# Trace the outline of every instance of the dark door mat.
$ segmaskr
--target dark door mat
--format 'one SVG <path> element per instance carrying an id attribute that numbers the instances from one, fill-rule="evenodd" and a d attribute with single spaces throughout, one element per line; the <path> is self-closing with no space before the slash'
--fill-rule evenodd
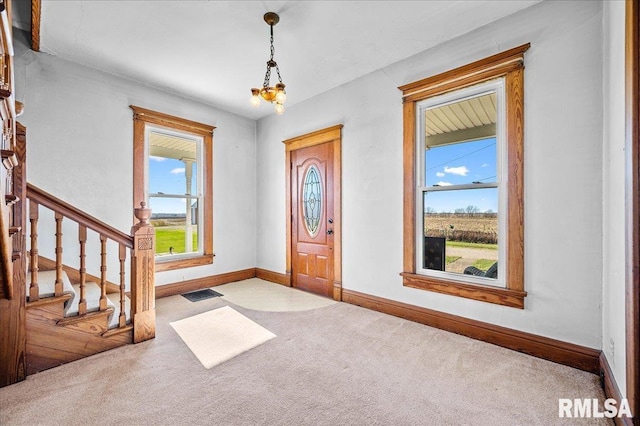
<path id="1" fill-rule="evenodd" d="M 192 302 L 195 302 L 215 297 L 223 296 L 223 295 L 213 290 L 208 289 L 201 290 L 183 294 L 181 295 Z"/>

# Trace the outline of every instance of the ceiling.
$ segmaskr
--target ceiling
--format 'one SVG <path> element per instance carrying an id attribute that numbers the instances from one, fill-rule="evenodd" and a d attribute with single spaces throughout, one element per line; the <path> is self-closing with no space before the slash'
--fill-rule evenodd
<path id="1" fill-rule="evenodd" d="M 273 107 L 264 103 L 257 109 L 249 105 L 250 88 L 262 86 L 269 56 L 269 27 L 263 20 L 264 12 L 273 11 L 280 15 L 280 21 L 274 28 L 275 57 L 286 85 L 288 107 L 532 5 L 541 0 L 401 1 L 203 1 L 170 0 L 150 1 L 41 0 L 40 48 L 43 52 L 127 78 L 253 119 L 258 119 L 275 113 Z M 30 31 L 30 1 L 14 1 L 13 22 L 16 27 Z M 272 86 L 277 80 L 275 74 L 271 80 Z"/>
<path id="2" fill-rule="evenodd" d="M 181 160 L 185 159 L 187 160 L 196 161 L 197 154 L 196 151 L 196 144 L 194 140 L 166 134 L 155 131 L 149 131 L 149 155 L 155 157 L 157 161 L 168 158 Z"/>
<path id="3" fill-rule="evenodd" d="M 427 149 L 437 146 L 470 141 L 492 137 L 496 136 L 497 105 L 496 92 L 464 99 L 428 109 L 425 113 L 425 141 Z"/>

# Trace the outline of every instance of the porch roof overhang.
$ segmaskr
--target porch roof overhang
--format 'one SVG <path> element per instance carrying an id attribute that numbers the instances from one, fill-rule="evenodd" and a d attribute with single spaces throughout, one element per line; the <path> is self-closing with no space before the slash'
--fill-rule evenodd
<path id="1" fill-rule="evenodd" d="M 496 104 L 496 94 L 494 92 L 450 103 L 425 110 L 425 137 L 426 149 L 438 146 L 483 139 L 495 136 L 496 132 L 497 109 Z"/>

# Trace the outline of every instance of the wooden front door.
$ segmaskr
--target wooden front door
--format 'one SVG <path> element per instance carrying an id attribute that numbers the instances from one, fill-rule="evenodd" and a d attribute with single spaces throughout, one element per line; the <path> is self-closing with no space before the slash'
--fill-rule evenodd
<path id="1" fill-rule="evenodd" d="M 334 206 L 334 173 L 333 160 L 334 156 L 332 143 L 324 143 L 292 151 L 291 155 L 292 259 L 292 286 L 333 298 L 334 274 Z"/>

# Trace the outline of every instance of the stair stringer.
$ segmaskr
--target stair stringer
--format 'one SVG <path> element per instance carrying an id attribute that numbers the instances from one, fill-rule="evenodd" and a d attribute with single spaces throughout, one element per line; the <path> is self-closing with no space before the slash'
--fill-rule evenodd
<path id="1" fill-rule="evenodd" d="M 32 374 L 105 351 L 133 343 L 133 329 L 130 325 L 123 328 L 108 330 L 108 319 L 114 308 L 103 311 L 90 312 L 79 316 L 64 317 L 64 304 L 71 296 L 63 296 L 44 299 L 31 303 L 27 303 L 26 316 L 26 354 L 27 374 Z"/>

